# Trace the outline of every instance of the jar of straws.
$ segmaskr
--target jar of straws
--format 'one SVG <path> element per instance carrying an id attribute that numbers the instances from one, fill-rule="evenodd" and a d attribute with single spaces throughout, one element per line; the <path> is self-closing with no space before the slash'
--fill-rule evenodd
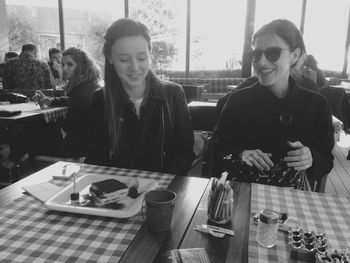
<path id="1" fill-rule="evenodd" d="M 211 188 L 209 192 L 208 201 L 208 205 L 207 209 L 208 219 L 213 222 L 219 224 L 223 224 L 228 223 L 231 219 L 233 207 L 233 191 L 228 181 L 226 181 L 227 173 L 223 173 L 220 179 L 213 178 Z"/>

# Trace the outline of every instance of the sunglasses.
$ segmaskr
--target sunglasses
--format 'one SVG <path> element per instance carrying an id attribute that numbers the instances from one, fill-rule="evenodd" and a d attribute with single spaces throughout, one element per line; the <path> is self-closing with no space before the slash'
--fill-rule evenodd
<path id="1" fill-rule="evenodd" d="M 277 61 L 280 58 L 282 50 L 289 50 L 276 47 L 270 47 L 265 50 L 257 49 L 250 51 L 250 56 L 253 62 L 254 63 L 255 63 L 259 62 L 263 54 L 268 61 L 273 62 Z"/>

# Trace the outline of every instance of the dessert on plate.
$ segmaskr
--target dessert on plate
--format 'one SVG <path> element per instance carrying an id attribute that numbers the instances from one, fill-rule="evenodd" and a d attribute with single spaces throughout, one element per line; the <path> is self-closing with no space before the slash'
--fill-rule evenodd
<path id="1" fill-rule="evenodd" d="M 124 199 L 128 195 L 129 191 L 129 189 L 128 185 L 118 180 L 114 179 L 109 179 L 97 182 L 91 184 L 89 191 L 90 195 L 95 199 L 102 205 L 119 202 L 120 201 Z"/>

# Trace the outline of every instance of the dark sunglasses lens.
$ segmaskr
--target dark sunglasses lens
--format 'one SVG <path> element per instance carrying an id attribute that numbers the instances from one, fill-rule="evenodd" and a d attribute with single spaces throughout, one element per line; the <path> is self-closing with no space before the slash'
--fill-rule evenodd
<path id="1" fill-rule="evenodd" d="M 272 62 L 273 62 L 277 61 L 280 57 L 281 53 L 282 50 L 279 48 L 269 48 L 264 51 L 264 56 L 265 54 L 266 59 Z"/>
<path id="2" fill-rule="evenodd" d="M 256 49 L 250 52 L 251 58 L 253 61 L 254 62 L 258 62 L 261 58 L 263 53 L 264 52 L 258 49 Z"/>

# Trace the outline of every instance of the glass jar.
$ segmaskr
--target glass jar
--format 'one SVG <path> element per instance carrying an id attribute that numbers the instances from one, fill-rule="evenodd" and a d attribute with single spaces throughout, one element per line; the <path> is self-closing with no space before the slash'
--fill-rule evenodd
<path id="1" fill-rule="evenodd" d="M 277 236 L 279 221 L 279 214 L 269 209 L 265 209 L 260 212 L 258 223 L 256 239 L 259 245 L 260 245 L 267 248 L 271 248 L 275 246 L 276 244 Z"/>
<path id="2" fill-rule="evenodd" d="M 223 224 L 228 223 L 231 219 L 233 208 L 233 192 L 232 188 L 228 185 L 224 187 L 223 187 L 221 191 L 214 191 L 210 190 L 209 193 L 208 200 L 208 204 L 207 211 L 208 219 L 213 222 L 219 224 Z"/>

